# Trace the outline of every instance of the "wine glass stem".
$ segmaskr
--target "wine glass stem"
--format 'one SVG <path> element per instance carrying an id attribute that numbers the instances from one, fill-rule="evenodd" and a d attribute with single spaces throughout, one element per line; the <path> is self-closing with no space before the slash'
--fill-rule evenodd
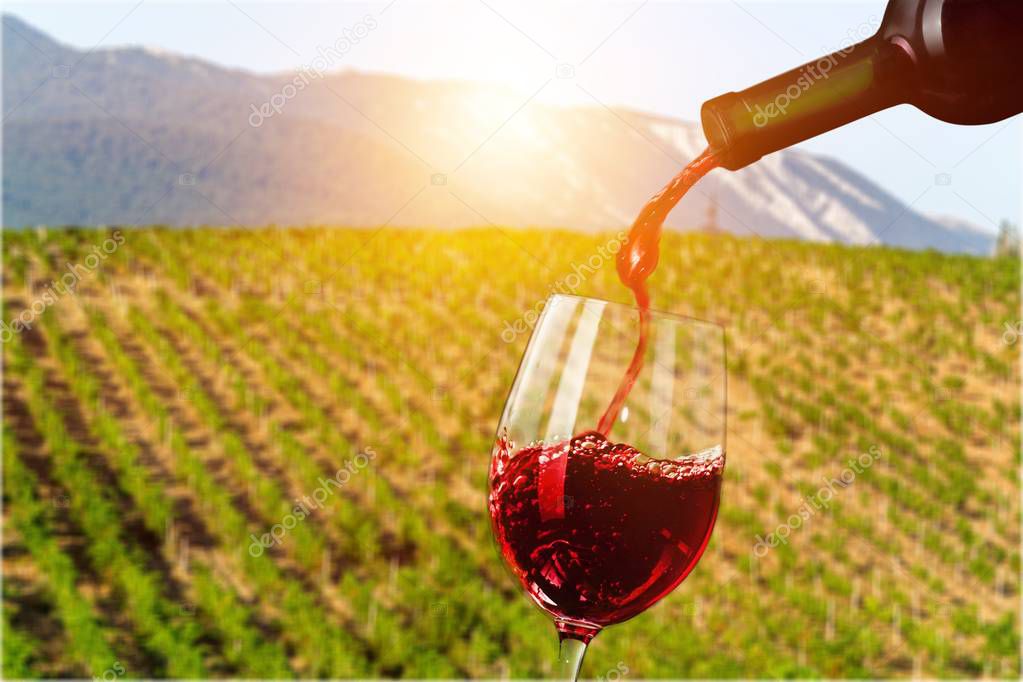
<path id="1" fill-rule="evenodd" d="M 571 682 L 576 682 L 587 648 L 587 643 L 571 637 L 562 636 L 560 640 L 559 653 L 559 663 L 560 671 L 559 678 Z"/>

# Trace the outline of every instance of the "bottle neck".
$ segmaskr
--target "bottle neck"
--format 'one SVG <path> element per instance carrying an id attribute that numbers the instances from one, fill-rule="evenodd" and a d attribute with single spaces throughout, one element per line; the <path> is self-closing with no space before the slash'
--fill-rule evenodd
<path id="1" fill-rule="evenodd" d="M 785 148 L 876 112 L 906 101 L 912 76 L 912 63 L 905 51 L 895 44 L 874 36 L 868 40 L 838 51 L 739 92 L 727 93 L 704 103 L 701 113 L 703 130 L 712 151 L 726 169 L 737 170 L 772 152 Z"/>

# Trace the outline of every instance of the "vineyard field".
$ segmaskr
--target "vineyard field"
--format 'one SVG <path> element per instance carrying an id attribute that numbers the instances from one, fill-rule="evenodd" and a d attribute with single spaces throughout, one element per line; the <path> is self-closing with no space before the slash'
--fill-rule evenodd
<path id="1" fill-rule="evenodd" d="M 4 677 L 537 678 L 555 675 L 556 635 L 549 619 L 532 605 L 499 560 L 486 512 L 486 478 L 494 429 L 537 313 L 552 290 L 631 303 L 610 262 L 616 235 L 537 230 L 40 228 L 3 234 L 3 669 Z M 653 609 L 596 637 L 582 671 L 590 678 L 1020 678 L 1020 261 L 691 233 L 665 235 L 660 267 L 650 280 L 653 307 L 722 322 L 728 349 L 728 448 L 720 514 L 708 550 L 686 582 Z"/>

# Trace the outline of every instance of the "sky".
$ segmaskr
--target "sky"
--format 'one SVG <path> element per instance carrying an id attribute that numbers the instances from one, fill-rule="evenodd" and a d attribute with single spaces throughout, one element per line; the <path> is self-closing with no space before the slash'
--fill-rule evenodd
<path id="1" fill-rule="evenodd" d="M 559 69 L 573 77 L 554 79 L 537 98 L 551 103 L 622 106 L 696 122 L 702 102 L 728 91 L 738 90 L 869 36 L 877 27 L 886 4 L 883 0 L 782 2 L 757 0 L 509 2 L 497 0 L 384 0 L 380 2 L 256 2 L 237 0 L 209 1 L 4 2 L 3 7 L 62 42 L 83 49 L 143 45 L 256 72 L 285 71 L 309 65 L 320 47 L 328 46 L 360 25 L 374 25 L 345 55 L 339 68 L 394 73 L 422 79 L 456 79 L 497 82 L 530 95 Z M 992 232 L 1003 218 L 1019 224 L 1023 210 L 1023 117 L 985 126 L 954 126 L 937 121 L 906 104 L 877 114 L 801 144 L 799 148 L 840 158 L 921 212 L 956 217 Z"/>

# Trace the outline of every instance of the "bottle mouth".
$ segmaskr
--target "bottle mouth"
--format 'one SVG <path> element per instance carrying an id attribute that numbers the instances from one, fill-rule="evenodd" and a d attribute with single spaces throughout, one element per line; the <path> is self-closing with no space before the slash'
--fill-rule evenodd
<path id="1" fill-rule="evenodd" d="M 735 93 L 728 93 L 703 103 L 701 110 L 701 122 L 705 138 L 712 152 L 716 157 L 729 148 L 729 132 L 721 111 L 721 100 Z"/>
<path id="2" fill-rule="evenodd" d="M 728 113 L 742 102 L 740 95 L 734 92 L 728 92 L 705 102 L 701 108 L 701 123 L 704 135 L 710 149 L 721 167 L 734 171 L 742 168 L 758 160 L 760 156 L 753 158 L 744 158 L 736 144 L 737 134 L 734 128 L 734 123 Z"/>

